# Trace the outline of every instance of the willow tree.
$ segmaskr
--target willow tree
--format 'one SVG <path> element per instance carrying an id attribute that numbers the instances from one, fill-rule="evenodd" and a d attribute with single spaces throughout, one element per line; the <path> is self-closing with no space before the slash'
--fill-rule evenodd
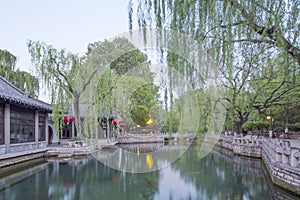
<path id="1" fill-rule="evenodd" d="M 12 84 L 18 88 L 25 92 L 27 92 L 33 97 L 38 97 L 39 89 L 39 85 L 38 80 L 36 77 L 25 71 L 20 70 L 16 68 L 17 58 L 7 50 L 1 50 L 0 48 L 0 75 Z"/>
<path id="2" fill-rule="evenodd" d="M 126 77 L 135 76 L 143 78 L 149 81 L 151 81 L 153 78 L 149 70 L 149 63 L 147 55 L 143 53 L 132 44 L 129 40 L 124 37 L 118 37 L 111 40 L 105 40 L 102 42 L 97 42 L 89 44 L 88 49 L 89 55 L 87 58 L 86 63 L 89 68 L 94 68 L 95 66 L 99 66 L 99 61 L 101 66 L 101 71 L 95 80 L 94 84 L 89 84 L 91 85 L 85 93 L 85 102 L 89 104 L 96 104 L 100 106 L 100 111 L 106 116 L 112 113 L 115 107 L 114 102 L 116 97 L 112 96 L 117 94 L 114 92 L 120 85 L 120 78 L 125 76 Z M 128 84 L 123 84 L 122 87 Z"/>
<path id="3" fill-rule="evenodd" d="M 38 77 L 46 87 L 46 89 L 49 94 L 51 98 L 51 103 L 53 107 L 53 120 L 56 128 L 59 129 L 62 127 L 62 120 L 60 120 L 61 116 L 66 113 L 70 111 L 70 107 L 73 99 L 76 103 L 79 98 L 82 91 L 75 90 L 74 82 L 74 78 L 78 70 L 82 65 L 84 59 L 80 57 L 65 50 L 58 50 L 53 47 L 42 42 L 35 42 L 30 40 L 27 44 L 29 52 L 31 56 L 31 60 L 35 67 L 35 71 Z M 76 114 L 75 124 L 78 128 L 78 119 Z M 88 85 L 88 81 L 84 83 Z"/>
<path id="4" fill-rule="evenodd" d="M 215 54 L 219 55 L 221 50 L 224 57 L 234 49 L 227 48 L 236 43 L 251 42 L 257 44 L 267 44 L 270 48 L 275 47 L 280 51 L 285 51 L 294 58 L 296 62 L 300 63 L 299 35 L 299 0 L 268 0 L 264 1 L 250 0 L 235 0 L 213 1 L 215 0 L 201 1 L 192 0 L 186 1 L 160 0 L 148 0 L 146 1 L 138 0 L 137 7 L 138 24 L 142 28 L 150 27 L 153 21 L 157 28 L 161 28 L 165 27 L 174 29 L 196 38 L 198 41 L 215 50 Z M 133 1 L 129 1 L 129 10 L 130 28 L 132 28 L 133 10 Z"/>
<path id="5" fill-rule="evenodd" d="M 143 29 L 154 26 L 158 29 L 167 28 L 173 29 L 195 39 L 199 44 L 200 52 L 209 52 L 212 61 L 218 66 L 226 86 L 231 85 L 227 95 L 234 95 L 230 97 L 233 106 L 229 107 L 235 113 L 234 108 L 242 107 L 238 112 L 246 114 L 240 117 L 240 124 L 245 122 L 249 113 L 253 108 L 261 111 L 266 109 L 278 102 L 278 96 L 280 98 L 298 87 L 296 82 L 289 83 L 292 87 L 286 87 L 288 82 L 281 79 L 281 83 L 268 87 L 269 95 L 264 97 L 260 96 L 259 101 L 249 102 L 248 100 L 249 105 L 241 104 L 243 98 L 253 94 L 249 92 L 251 77 L 255 76 L 255 71 L 252 66 L 254 60 L 241 59 L 238 55 L 242 48 L 256 48 L 253 52 L 256 61 L 255 66 L 263 65 L 269 68 L 279 70 L 277 75 L 282 75 L 279 69 L 273 66 L 276 65 L 285 66 L 280 62 L 276 63 L 272 62 L 273 67 L 268 65 L 267 58 L 276 59 L 280 56 L 285 56 L 284 60 L 288 60 L 293 63 L 291 72 L 295 75 L 299 75 L 300 54 L 299 23 L 299 8 L 300 0 L 268 0 L 264 1 L 252 0 L 233 0 L 213 1 L 215 0 L 201 1 L 148 0 L 146 1 L 138 0 L 136 7 L 137 20 L 139 27 Z M 130 24 L 129 29 L 133 28 L 132 24 L 135 11 L 133 9 L 134 1 L 129 1 L 129 18 Z M 252 87 L 257 91 L 261 91 L 263 86 L 269 85 L 252 78 Z M 184 65 L 182 71 L 189 71 L 188 65 Z M 269 73 L 267 77 L 276 78 L 274 74 Z M 240 97 L 239 103 L 233 98 Z M 161 35 L 162 31 L 157 31 L 157 34 Z M 269 79 L 268 83 L 274 82 Z M 203 55 L 200 53 L 199 58 Z M 238 85 L 236 81 L 240 81 Z"/>
<path id="6" fill-rule="evenodd" d="M 127 128 L 132 128 L 138 125 L 144 126 L 149 119 L 151 117 L 156 125 L 160 124 L 160 115 L 157 114 L 156 110 L 158 102 L 157 101 L 157 92 L 153 83 L 148 81 L 143 77 L 134 76 L 130 75 L 131 76 L 120 76 L 116 83 L 116 87 L 112 94 L 112 107 L 114 111 L 126 124 Z M 146 111 L 143 114 L 142 111 Z"/>
<path id="7" fill-rule="evenodd" d="M 57 50 L 53 46 L 40 42 L 28 41 L 28 48 L 32 58 L 32 61 L 36 68 L 36 71 L 50 93 L 52 103 L 54 107 L 54 115 L 56 127 L 59 127 L 59 119 L 60 115 L 72 110 L 75 117 L 75 125 L 77 129 L 78 136 L 82 136 L 79 107 L 80 103 L 87 103 L 91 104 L 100 103 L 100 107 L 105 99 L 109 102 L 109 96 L 111 96 L 112 90 L 115 86 L 115 70 L 116 76 L 121 74 L 147 60 L 147 57 L 137 49 L 125 38 L 115 38 L 112 40 L 106 40 L 88 44 L 87 50 L 86 54 L 82 57 L 66 51 L 65 49 L 61 50 Z M 110 105 L 106 104 L 107 110 L 111 110 Z"/>

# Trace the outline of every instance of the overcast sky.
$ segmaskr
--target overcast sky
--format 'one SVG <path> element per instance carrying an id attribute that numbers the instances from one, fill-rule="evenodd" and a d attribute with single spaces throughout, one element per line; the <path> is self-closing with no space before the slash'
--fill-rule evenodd
<path id="1" fill-rule="evenodd" d="M 128 18 L 127 10 L 128 0 L 0 0 L 1 4 L 0 11 L 1 28 L 0 35 L 0 49 L 5 49 L 9 51 L 18 58 L 17 67 L 23 70 L 30 71 L 31 67 L 30 58 L 26 44 L 28 40 L 38 41 L 42 41 L 53 46 L 58 49 L 65 49 L 73 53 L 77 53 L 81 55 L 85 52 L 88 44 L 95 41 L 100 41 L 111 38 L 121 33 L 128 31 Z"/>

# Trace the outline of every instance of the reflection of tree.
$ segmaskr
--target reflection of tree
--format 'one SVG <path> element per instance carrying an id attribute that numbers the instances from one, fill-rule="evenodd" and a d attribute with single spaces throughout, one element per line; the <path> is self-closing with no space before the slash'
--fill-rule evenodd
<path id="1" fill-rule="evenodd" d="M 158 176 L 158 172 L 142 174 L 138 174 L 124 173 L 113 169 L 106 166 L 94 159 L 91 159 L 86 162 L 78 165 L 63 163 L 55 163 L 56 167 L 52 167 L 49 176 L 50 187 L 53 189 L 51 199 L 59 199 L 65 196 L 66 187 L 74 187 L 75 191 L 74 195 L 72 199 L 147 199 L 151 197 L 157 189 Z"/>
<path id="2" fill-rule="evenodd" d="M 0 190 L 0 199 L 7 199 L 79 199 L 153 199 L 164 190 L 171 188 L 170 194 L 173 198 L 177 198 L 176 194 L 187 194 L 186 199 L 190 198 L 203 199 L 267 199 L 271 196 L 270 191 L 279 196 L 285 196 L 286 198 L 293 199 L 290 195 L 286 195 L 271 184 L 268 189 L 263 177 L 261 161 L 259 160 L 235 156 L 229 151 L 224 151 L 224 149 L 216 149 L 206 157 L 200 160 L 194 146 L 193 146 L 170 166 L 160 171 L 156 171 L 148 173 L 128 173 L 118 171 L 104 165 L 96 159 L 88 158 L 75 159 L 68 161 L 50 161 L 49 167 L 43 170 L 33 173 L 33 168 L 28 169 L 28 174 L 34 174 L 25 179 L 9 186 L 7 189 Z M 181 152 L 180 148 L 175 149 L 176 146 L 171 147 L 165 151 L 162 162 L 170 156 L 171 152 Z M 186 185 L 178 191 L 174 191 L 175 186 L 180 183 L 171 180 L 177 180 Z M 185 189 L 191 189 L 196 189 L 195 193 L 186 193 Z M 130 160 L 126 160 L 133 165 L 138 164 Z M 178 179 L 174 179 L 173 175 L 178 175 Z M 166 173 L 170 171 L 174 173 Z"/>
<path id="3" fill-rule="evenodd" d="M 183 178 L 188 180 L 194 183 L 199 191 L 200 191 L 209 199 L 220 198 L 239 199 L 244 197 L 242 196 L 246 196 L 251 199 L 255 197 L 256 198 L 267 198 L 265 192 L 267 190 L 264 181 L 263 177 L 247 173 L 245 174 L 238 170 L 236 170 L 241 168 L 242 161 L 238 163 L 231 164 L 233 160 L 229 161 L 225 161 L 220 156 L 213 152 L 213 153 L 200 160 L 197 160 L 197 153 L 192 149 L 187 152 L 174 164 L 174 168 L 179 169 Z M 246 167 L 251 168 L 251 164 L 247 166 L 243 166 Z M 194 162 L 196 160 L 198 161 Z"/>

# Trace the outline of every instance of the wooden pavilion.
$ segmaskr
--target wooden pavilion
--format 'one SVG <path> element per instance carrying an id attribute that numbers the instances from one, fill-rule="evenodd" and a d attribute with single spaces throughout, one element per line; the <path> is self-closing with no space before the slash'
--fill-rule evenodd
<path id="1" fill-rule="evenodd" d="M 0 75 L 0 154 L 12 153 L 24 151 L 33 150 L 46 147 L 49 142 L 49 133 L 48 116 L 52 111 L 51 105 L 37 99 L 33 98 L 26 92 L 24 92 L 14 86 L 2 77 Z"/>

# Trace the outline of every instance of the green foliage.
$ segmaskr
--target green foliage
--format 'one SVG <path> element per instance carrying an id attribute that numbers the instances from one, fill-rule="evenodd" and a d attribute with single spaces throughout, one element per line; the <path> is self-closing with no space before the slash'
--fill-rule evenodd
<path id="1" fill-rule="evenodd" d="M 166 121 L 164 125 L 162 130 L 165 132 L 170 133 L 177 133 L 179 129 L 180 121 L 180 112 L 175 109 L 173 109 L 169 111 L 166 115 Z"/>
<path id="2" fill-rule="evenodd" d="M 111 104 L 112 98 L 112 91 L 115 87 L 119 76 L 122 74 L 130 74 L 133 68 L 144 69 L 147 64 L 147 56 L 137 49 L 125 38 L 116 38 L 111 41 L 106 40 L 88 44 L 87 52 L 84 57 L 80 57 L 65 50 L 58 50 L 51 46 L 41 42 L 37 42 L 29 41 L 27 45 L 32 58 L 32 62 L 36 67 L 36 72 L 49 91 L 51 96 L 52 104 L 54 108 L 53 118 L 57 128 L 61 128 L 59 117 L 60 119 L 65 112 L 70 112 L 72 108 L 75 119 L 75 123 L 78 130 L 78 134 L 97 131 L 95 117 L 90 117 L 85 120 L 85 124 L 91 124 L 92 128 L 88 125 L 84 125 L 83 130 L 81 130 L 81 123 L 79 123 L 80 114 L 79 107 L 79 103 L 94 104 L 98 104 L 97 109 L 91 111 L 90 115 L 98 114 L 103 106 L 106 115 L 112 112 Z M 140 73 L 134 71 L 135 74 Z M 95 90 L 95 85 L 97 86 Z"/>
<path id="3" fill-rule="evenodd" d="M 154 1 L 138 1 L 137 15 L 140 28 L 147 28 L 154 21 L 157 28 L 167 27 L 184 34 L 188 37 L 194 38 L 198 43 L 198 55 L 194 55 L 195 50 L 183 45 L 177 48 L 183 48 L 191 55 L 198 56 L 194 60 L 203 61 L 203 52 L 209 52 L 210 60 L 217 65 L 221 76 L 222 85 L 228 91 L 224 98 L 227 102 L 225 106 L 227 111 L 225 123 L 225 129 L 235 129 L 238 133 L 244 128 L 255 128 L 263 127 L 264 123 L 259 120 L 269 113 L 274 114 L 276 120 L 281 121 L 281 125 L 291 121 L 295 123 L 300 120 L 299 115 L 293 111 L 299 109 L 296 98 L 299 98 L 299 89 L 300 85 L 299 76 L 300 53 L 299 38 L 299 0 L 279 1 L 274 0 L 262 1 L 245 0 L 247 1 L 234 0 L 216 1 L 212 0 L 206 1 Z M 188 63 L 183 59 L 169 51 L 167 55 L 169 83 L 169 91 L 165 91 L 165 106 L 172 111 L 174 102 L 173 94 L 175 86 L 179 84 L 181 77 L 191 83 L 193 88 L 205 88 L 207 80 L 194 69 L 193 63 Z M 172 32 L 156 31 L 159 36 L 173 38 Z M 129 11 L 130 27 L 132 29 L 132 17 L 134 12 L 131 1 Z M 207 130 L 206 122 L 199 125 L 199 130 Z M 200 111 L 205 110 L 207 105 L 200 102 Z M 199 115 L 200 119 L 209 119 L 210 115 L 204 116 Z M 179 38 L 174 40 L 179 44 L 185 43 Z M 173 73 L 171 69 L 175 70 L 180 76 Z M 172 130 L 172 124 L 170 120 L 169 125 Z M 170 116 L 177 116 L 173 112 Z"/>
<path id="4" fill-rule="evenodd" d="M 32 97 L 36 98 L 38 97 L 39 89 L 39 84 L 38 79 L 34 76 L 27 72 L 16 69 L 16 64 L 17 60 L 15 56 L 10 53 L 9 51 L 0 49 L 0 75 L 3 77 L 12 84 L 21 90 L 25 92 L 25 91 L 29 93 Z"/>
<path id="5" fill-rule="evenodd" d="M 11 71 L 15 71 L 16 62 L 17 60 L 15 56 L 8 51 L 6 50 L 0 50 L 0 61 L 1 73 L 3 74 L 5 73 L 4 70 L 5 69 L 8 71 L 6 72 Z"/>
<path id="6" fill-rule="evenodd" d="M 106 40 L 102 42 L 96 42 L 88 45 L 87 59 L 85 64 L 90 71 L 94 69 L 98 70 L 96 77 L 87 88 L 81 98 L 81 102 L 91 105 L 97 105 L 97 109 L 92 111 L 101 116 L 107 117 L 113 114 L 122 117 L 127 126 L 131 127 L 135 125 L 131 118 L 130 111 L 130 104 L 131 96 L 135 90 L 137 90 L 139 86 L 152 82 L 153 76 L 149 69 L 149 62 L 147 56 L 138 49 L 125 38 L 116 38 L 110 41 Z M 83 69 L 79 74 L 86 73 Z M 140 111 L 136 110 L 134 111 L 137 113 Z"/>
<path id="7" fill-rule="evenodd" d="M 123 120 L 127 125 L 127 127 L 132 127 L 136 126 L 136 124 L 131 118 L 130 110 L 131 102 L 131 97 L 134 91 L 143 86 L 148 84 L 145 79 L 140 77 L 134 76 L 119 76 L 118 81 L 117 80 L 115 89 L 112 92 L 112 106 L 114 113 L 116 113 L 121 116 Z"/>
<path id="8" fill-rule="evenodd" d="M 291 34 L 299 32 L 298 20 L 299 18 L 299 0 L 280 1 L 274 0 L 261 1 L 245 0 L 246 1 L 234 0 L 216 1 L 212 0 L 204 1 L 158 1 L 154 0 L 145 2 L 140 0 L 136 11 L 138 18 L 137 20 L 140 28 L 145 28 L 150 26 L 153 20 L 157 28 L 161 28 L 163 24 L 169 28 L 177 30 L 195 38 L 207 48 L 212 48 L 216 51 L 212 51 L 213 57 L 220 58 L 229 59 L 235 43 L 251 42 L 255 44 L 272 46 L 287 52 L 295 58 L 299 63 L 299 45 L 297 42 L 299 39 L 299 34 Z M 132 8 L 128 11 L 130 20 L 135 11 Z M 219 52 L 224 49 L 226 52 Z M 132 19 L 130 26 L 132 29 Z"/>
<path id="9" fill-rule="evenodd" d="M 146 84 L 148 85 L 143 85 L 135 90 L 132 94 L 130 99 L 131 103 L 129 107 L 131 120 L 132 119 L 137 125 L 143 126 L 147 125 L 148 119 L 149 121 L 151 117 L 150 113 L 150 109 L 158 103 L 157 101 L 158 97 L 157 95 L 158 93 L 158 88 L 152 84 Z"/>
<path id="10" fill-rule="evenodd" d="M 32 63 L 36 66 L 36 73 L 43 82 L 48 89 L 52 89 L 62 88 L 65 94 L 60 94 L 62 98 L 70 98 L 72 93 L 74 89 L 74 80 L 79 68 L 82 64 L 82 58 L 67 51 L 63 49 L 62 50 L 58 50 L 53 47 L 42 42 L 35 42 L 30 40 L 27 44 L 29 52 L 31 56 Z M 57 98 L 52 98 L 52 103 L 56 104 Z"/>
<path id="11" fill-rule="evenodd" d="M 211 98 L 209 98 L 209 96 L 206 91 L 202 90 L 198 90 L 196 94 L 198 103 L 199 105 L 199 123 L 197 133 L 206 133 L 208 130 L 208 128 L 210 120 L 212 107 L 211 106 Z"/>
<path id="12" fill-rule="evenodd" d="M 80 95 L 77 94 L 82 91 L 75 91 L 75 76 L 82 64 L 83 59 L 78 56 L 64 50 L 58 50 L 51 46 L 41 42 L 35 42 L 30 40 L 27 44 L 29 52 L 31 56 L 32 62 L 36 68 L 36 73 L 38 77 L 46 87 L 51 96 L 51 103 L 53 107 L 53 114 L 54 124 L 57 130 L 61 130 L 62 123 L 59 119 L 63 117 L 64 113 L 69 112 L 74 99 L 79 98 Z M 79 114 L 75 113 L 75 117 L 76 127 L 78 127 L 78 122 Z M 56 132 L 59 134 L 59 131 Z"/>
<path id="13" fill-rule="evenodd" d="M 78 137 L 73 137 L 69 140 L 71 141 L 75 141 L 74 142 L 78 141 L 82 141 L 82 138 Z"/>

